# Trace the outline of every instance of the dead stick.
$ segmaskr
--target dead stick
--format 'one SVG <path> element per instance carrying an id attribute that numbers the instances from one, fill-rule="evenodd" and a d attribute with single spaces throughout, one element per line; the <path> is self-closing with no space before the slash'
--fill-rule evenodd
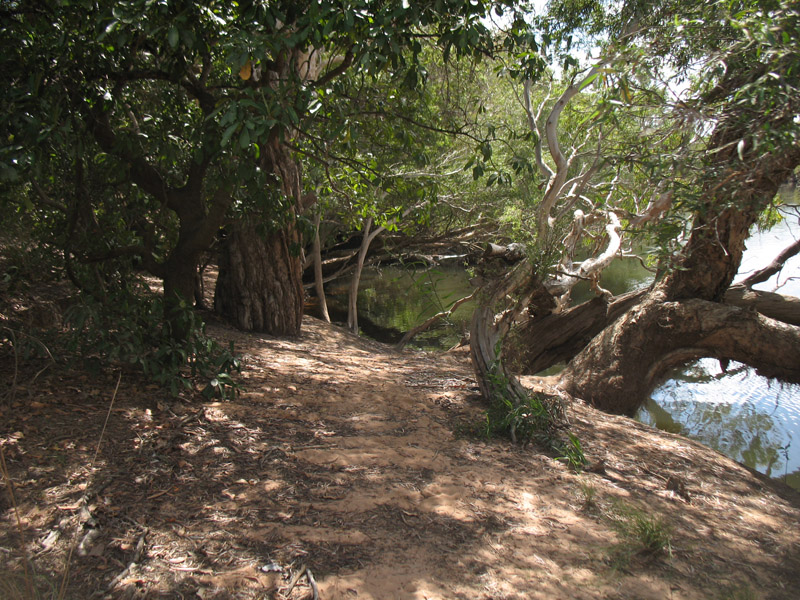
<path id="1" fill-rule="evenodd" d="M 437 321 L 443 318 L 448 317 L 460 306 L 475 297 L 476 292 L 473 293 L 456 301 L 447 311 L 443 311 L 433 316 L 420 325 L 407 332 L 395 347 L 398 351 L 403 349 L 408 342 L 418 334 L 426 330 Z"/>
<path id="2" fill-rule="evenodd" d="M 305 572 L 313 593 L 312 600 L 319 600 L 319 596 L 318 589 L 316 582 L 310 569 L 306 566 Z"/>
<path id="3" fill-rule="evenodd" d="M 135 549 L 132 559 L 128 564 L 126 568 L 113 579 L 106 588 L 107 593 L 112 591 L 124 577 L 126 577 L 139 560 L 141 556 L 144 546 L 145 538 L 149 531 L 149 528 L 145 528 L 138 540 Z"/>
<path id="4" fill-rule="evenodd" d="M 296 571 L 291 580 L 286 591 L 283 592 L 285 598 L 288 598 L 294 588 L 297 584 L 300 579 L 307 568 L 305 564 L 303 564 L 298 571 Z"/>

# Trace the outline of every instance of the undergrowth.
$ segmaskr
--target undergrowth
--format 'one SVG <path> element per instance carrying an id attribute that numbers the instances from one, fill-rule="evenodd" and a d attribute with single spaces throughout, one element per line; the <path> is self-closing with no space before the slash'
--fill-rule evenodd
<path id="1" fill-rule="evenodd" d="M 183 391 L 199 390 L 205 398 L 229 399 L 239 393 L 235 376 L 242 368 L 232 344 L 224 346 L 206 334 L 204 323 L 191 307 L 183 304 L 178 310 L 178 315 L 172 326 L 163 319 L 163 300 L 157 297 L 120 293 L 113 298 L 100 301 L 86 294 L 65 310 L 58 326 L 42 327 L 20 322 L 12 322 L 0 327 L 0 345 L 13 355 L 14 373 L 10 387 L 0 400 L 13 399 L 19 369 L 25 363 L 44 359 L 46 363 L 42 371 L 57 363 L 85 369 L 90 372 L 118 368 L 131 369 L 142 372 L 148 380 L 167 389 L 174 396 Z M 188 333 L 182 340 L 172 335 L 173 325 Z"/>
<path id="2" fill-rule="evenodd" d="M 529 393 L 519 398 L 512 394 L 510 382 L 497 360 L 490 368 L 489 377 L 492 398 L 480 431 L 481 435 L 487 439 L 500 436 L 508 437 L 515 443 L 534 442 L 543 446 L 557 455 L 556 460 L 563 462 L 575 470 L 580 472 L 587 462 L 582 446 L 577 436 L 567 430 L 568 425 L 563 406 L 559 399 L 539 393 Z M 567 439 L 563 439 L 562 434 L 566 429 Z"/>
<path id="3" fill-rule="evenodd" d="M 217 397 L 225 399 L 239 391 L 233 375 L 241 369 L 240 361 L 234 352 L 233 343 L 226 348 L 205 333 L 205 325 L 193 309 L 182 302 L 177 318 L 171 323 L 163 321 L 163 300 L 159 298 L 141 298 L 123 294 L 117 301 L 111 304 L 86 298 L 69 309 L 64 316 L 68 328 L 66 349 L 83 360 L 94 358 L 106 362 L 126 364 L 140 369 L 152 381 L 169 389 L 173 396 L 182 390 L 192 390 L 197 379 L 204 381 L 202 393 L 207 398 Z M 184 339 L 177 339 L 172 333 L 172 326 L 189 333 Z"/>
<path id="4" fill-rule="evenodd" d="M 621 502 L 617 502 L 613 505 L 610 516 L 613 524 L 622 538 L 622 542 L 617 546 L 615 554 L 617 562 L 627 563 L 632 556 L 651 558 L 661 555 L 672 555 L 671 529 L 664 519 L 658 515 L 650 513 Z"/>

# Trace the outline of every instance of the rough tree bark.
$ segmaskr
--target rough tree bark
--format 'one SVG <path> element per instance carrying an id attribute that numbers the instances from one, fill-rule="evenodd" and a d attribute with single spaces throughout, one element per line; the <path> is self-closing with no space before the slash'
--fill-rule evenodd
<path id="1" fill-rule="evenodd" d="M 264 236 L 253 235 L 249 229 L 256 225 L 252 219 L 249 223 L 236 225 L 221 249 L 220 274 L 217 284 L 215 304 L 216 310 L 244 329 L 261 331 L 275 335 L 295 335 L 299 333 L 305 300 L 302 284 L 303 259 L 301 255 L 302 241 L 296 219 L 317 200 L 313 194 L 303 194 L 303 175 L 301 163 L 290 147 L 290 141 L 298 132 L 286 123 L 274 125 L 261 147 L 261 167 L 264 172 L 273 174 L 279 183 L 280 192 L 288 203 L 279 202 L 270 215 L 261 215 L 264 220 L 278 220 L 284 223 L 280 229 L 267 232 Z M 275 57 L 263 77 L 276 94 L 285 95 L 301 88 L 317 79 L 323 66 L 320 51 L 313 47 L 286 48 Z M 323 77 L 332 77 L 346 69 L 352 57 L 348 55 Z M 247 301 L 248 306 L 237 308 L 235 303 L 239 299 Z M 286 35 L 292 33 L 292 24 L 285 24 Z"/>
<path id="2" fill-rule="evenodd" d="M 233 321 L 238 327 L 250 331 L 266 332 L 273 335 L 290 336 L 299 334 L 303 312 L 303 297 L 300 258 L 291 252 L 292 232 L 286 229 L 261 235 L 252 223 L 239 222 L 231 226 L 220 257 L 219 274 L 215 295 L 215 310 Z"/>
<path id="3" fill-rule="evenodd" d="M 301 168 L 276 131 L 263 149 L 264 156 L 263 167 L 276 174 L 279 179 L 282 194 L 292 202 L 294 210 L 282 228 L 259 235 L 257 224 L 252 221 L 237 223 L 231 226 L 228 236 L 221 245 L 219 272 L 215 294 L 215 310 L 243 329 L 284 336 L 298 335 L 300 329 L 304 305 L 304 294 L 302 284 L 303 261 L 300 255 L 301 240 L 296 223 L 296 216 L 305 208 L 301 194 Z"/>

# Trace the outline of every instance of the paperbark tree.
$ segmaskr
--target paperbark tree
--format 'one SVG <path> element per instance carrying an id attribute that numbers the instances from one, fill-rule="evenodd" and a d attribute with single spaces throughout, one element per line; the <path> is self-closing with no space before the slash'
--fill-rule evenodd
<path id="1" fill-rule="evenodd" d="M 731 285 L 741 263 L 745 242 L 754 224 L 772 204 L 780 185 L 800 166 L 800 96 L 798 92 L 800 59 L 794 49 L 800 40 L 800 23 L 797 6 L 776 2 L 768 15 L 753 5 L 737 13 L 727 12 L 727 6 L 675 2 L 667 9 L 642 10 L 647 3 L 629 3 L 621 12 L 628 15 L 626 50 L 645 40 L 663 51 L 673 42 L 673 65 L 704 64 L 697 95 L 674 104 L 674 131 L 689 131 L 691 141 L 669 155 L 673 180 L 652 181 L 652 203 L 639 212 L 605 210 L 608 217 L 604 251 L 582 263 L 581 269 L 590 269 L 612 256 L 619 246 L 615 236 L 624 229 L 614 225 L 612 214 L 618 211 L 632 228 L 662 219 L 678 222 L 689 217 L 688 241 L 673 243 L 675 251 L 662 257 L 660 273 L 651 289 L 616 300 L 599 288 L 597 300 L 568 310 L 554 302 L 565 291 L 564 285 L 582 274 L 570 261 L 534 269 L 525 261 L 489 289 L 472 337 L 479 336 L 471 353 L 484 393 L 491 396 L 498 366 L 503 367 L 503 353 L 493 350 L 509 327 L 507 321 L 521 315 L 538 281 L 538 293 L 525 327 L 525 339 L 534 346 L 523 361 L 534 372 L 560 361 L 570 361 L 559 377 L 560 389 L 609 411 L 632 413 L 666 369 L 702 355 L 745 362 L 767 375 L 796 380 L 800 377 L 800 329 L 791 323 L 797 311 L 775 309 L 776 303 L 751 298 L 746 309 L 742 295 Z M 570 194 L 551 195 L 551 189 L 564 189 L 569 176 L 558 171 L 569 164 L 558 148 L 557 121 L 549 120 L 541 136 L 549 145 L 554 167 L 547 169 L 546 199 L 568 207 Z M 539 236 L 547 235 L 557 204 L 542 201 L 538 225 Z M 683 39 L 683 23 L 689 31 L 705 25 L 716 32 L 704 47 L 702 39 Z M 564 239 L 567 253 L 586 216 L 576 212 L 572 230 Z M 526 396 L 512 385 L 502 392 L 519 404 Z M 497 317 L 497 306 L 511 296 L 516 301 Z M 584 182 L 581 173 L 573 169 L 575 181 Z M 558 115 L 558 105 L 549 115 Z M 780 304 L 795 306 L 795 300 Z"/>

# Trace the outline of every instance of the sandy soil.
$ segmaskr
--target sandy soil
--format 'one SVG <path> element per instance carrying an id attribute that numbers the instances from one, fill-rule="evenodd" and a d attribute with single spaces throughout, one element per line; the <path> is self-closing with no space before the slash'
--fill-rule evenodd
<path id="1" fill-rule="evenodd" d="M 13 399 L 0 404 L 0 440 L 19 511 L 13 510 L 5 477 L 0 507 L 0 598 L 25 597 L 23 555 L 28 555 L 39 585 L 53 597 L 68 564 L 67 598 L 312 598 L 331 600 L 651 598 L 795 598 L 800 585 L 800 500 L 795 492 L 760 477 L 715 452 L 683 438 L 650 429 L 625 418 L 605 415 L 575 401 L 568 409 L 572 425 L 591 463 L 581 474 L 534 447 L 516 447 L 503 440 L 485 441 L 463 434 L 482 412 L 466 354 L 399 353 L 308 317 L 297 340 L 243 334 L 215 324 L 209 331 L 222 339 L 233 339 L 244 356 L 243 393 L 231 402 L 177 401 L 132 375 L 123 375 L 115 396 L 118 373 L 63 372 L 51 367 L 32 381 L 38 365 L 24 367 Z M 6 352 L 0 364 L 0 376 L 10 382 L 15 364 Z"/>

